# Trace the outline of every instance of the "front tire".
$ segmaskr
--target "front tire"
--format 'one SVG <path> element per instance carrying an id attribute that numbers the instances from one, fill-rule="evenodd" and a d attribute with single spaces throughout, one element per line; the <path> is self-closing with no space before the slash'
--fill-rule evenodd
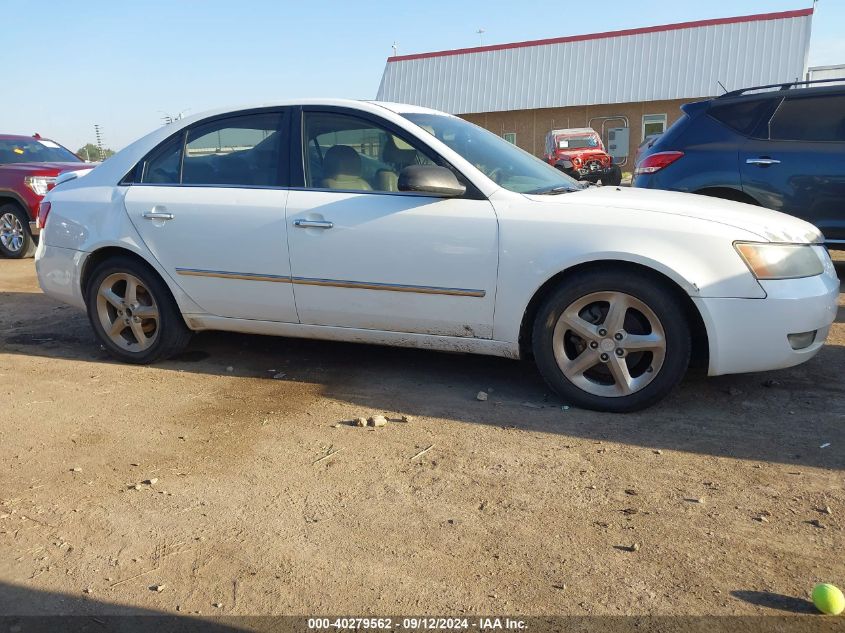
<path id="1" fill-rule="evenodd" d="M 690 329 L 683 309 L 673 292 L 657 279 L 650 276 L 617 269 L 588 271 L 564 281 L 541 306 L 535 318 L 532 345 L 536 364 L 547 383 L 567 402 L 582 408 L 611 412 L 629 412 L 644 409 L 660 401 L 676 387 L 686 373 L 691 353 Z"/>
<path id="2" fill-rule="evenodd" d="M 8 203 L 0 207 L 0 254 L 8 258 L 17 259 L 30 257 L 34 254 L 36 247 L 34 239 L 29 228 L 29 219 L 24 211 L 16 203 Z"/>
<path id="3" fill-rule="evenodd" d="M 98 338 L 112 356 L 124 362 L 136 364 L 148 364 L 177 354 L 187 346 L 191 335 L 174 300 L 166 286 L 157 274 L 146 265 L 129 257 L 113 257 L 99 264 L 93 272 L 86 287 L 86 301 L 89 320 Z"/>
<path id="4" fill-rule="evenodd" d="M 607 173 L 601 178 L 602 185 L 607 186 L 620 186 L 622 179 L 622 173 L 621 168 L 617 165 L 612 165 L 609 169 Z"/>

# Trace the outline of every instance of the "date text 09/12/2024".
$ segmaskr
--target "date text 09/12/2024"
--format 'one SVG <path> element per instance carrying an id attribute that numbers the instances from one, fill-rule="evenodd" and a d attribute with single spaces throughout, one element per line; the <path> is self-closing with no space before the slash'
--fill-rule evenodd
<path id="1" fill-rule="evenodd" d="M 336 618 L 308 618 L 307 626 L 309 630 L 451 630 L 467 630 L 474 629 L 482 631 L 507 630 L 526 630 L 526 624 L 524 620 L 505 617 L 480 617 L 472 619 L 464 617 L 455 618 L 439 617 L 371 618 L 361 617 L 340 617 Z"/>

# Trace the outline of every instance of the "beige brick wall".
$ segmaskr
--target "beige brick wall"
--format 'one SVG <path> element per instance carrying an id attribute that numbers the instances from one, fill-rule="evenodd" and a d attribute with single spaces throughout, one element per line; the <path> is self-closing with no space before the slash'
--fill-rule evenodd
<path id="1" fill-rule="evenodd" d="M 667 114 L 667 125 L 670 125 L 681 116 L 680 105 L 697 99 L 678 100 L 656 101 L 620 104 L 613 104 L 499 112 L 464 114 L 459 116 L 491 131 L 500 136 L 506 133 L 516 133 L 517 145 L 536 156 L 543 156 L 545 136 L 551 129 L 587 127 L 593 117 L 618 116 L 628 116 L 630 128 L 630 142 L 629 161 L 623 169 L 627 171 L 631 169 L 634 154 L 642 139 L 642 117 L 647 114 Z M 601 133 L 601 121 L 594 121 L 594 128 Z M 608 122 L 611 127 L 621 126 L 621 122 Z"/>

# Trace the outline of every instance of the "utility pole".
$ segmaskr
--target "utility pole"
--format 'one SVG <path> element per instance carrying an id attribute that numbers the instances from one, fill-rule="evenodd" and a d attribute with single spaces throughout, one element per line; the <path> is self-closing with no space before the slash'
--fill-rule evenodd
<path id="1" fill-rule="evenodd" d="M 102 137 L 100 127 L 98 124 L 94 124 L 96 141 L 101 161 L 105 160 L 104 150 L 103 148 Z"/>

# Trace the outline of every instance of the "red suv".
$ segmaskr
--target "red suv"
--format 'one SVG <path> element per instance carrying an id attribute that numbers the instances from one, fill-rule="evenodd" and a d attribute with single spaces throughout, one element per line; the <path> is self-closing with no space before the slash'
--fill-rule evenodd
<path id="1" fill-rule="evenodd" d="M 36 135 L 32 136 L 0 135 L 0 255 L 12 258 L 30 257 L 35 251 L 35 237 L 38 233 L 37 219 L 39 204 L 48 190 L 52 188 L 59 173 L 70 170 L 89 169 L 96 166 L 85 162 L 69 150 L 54 142 Z"/>
<path id="2" fill-rule="evenodd" d="M 600 179 L 603 185 L 617 185 L 621 183 L 622 175 L 620 167 L 612 164 L 612 158 L 605 150 L 599 134 L 591 128 L 555 129 L 546 135 L 544 161 L 577 180 L 585 180 L 596 184 Z"/>

